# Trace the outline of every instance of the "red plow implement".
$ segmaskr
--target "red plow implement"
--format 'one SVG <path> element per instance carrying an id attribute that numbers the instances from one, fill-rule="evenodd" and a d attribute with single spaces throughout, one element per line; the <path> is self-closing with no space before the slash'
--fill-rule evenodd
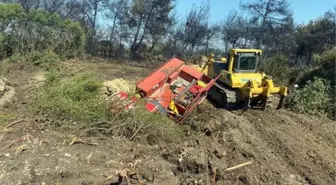
<path id="1" fill-rule="evenodd" d="M 209 90 L 220 76 L 213 79 L 192 67 L 188 66 L 181 60 L 177 58 L 172 58 L 165 63 L 159 68 L 136 84 L 136 90 L 137 94 L 133 97 L 127 100 L 123 106 L 130 108 L 140 99 L 144 98 L 147 100 L 145 106 L 148 111 L 155 113 L 161 113 L 165 114 L 173 119 L 177 122 L 183 122 L 188 115 L 205 99 Z M 125 92 L 120 92 L 115 95 L 121 99 L 125 99 L 127 95 Z"/>

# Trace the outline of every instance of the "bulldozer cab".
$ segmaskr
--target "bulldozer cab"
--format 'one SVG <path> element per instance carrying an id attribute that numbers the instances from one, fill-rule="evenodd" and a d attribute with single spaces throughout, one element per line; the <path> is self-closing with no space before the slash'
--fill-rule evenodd
<path id="1" fill-rule="evenodd" d="M 259 62 L 259 58 L 261 54 L 261 52 L 260 50 L 250 49 L 232 49 L 228 55 L 228 58 L 230 62 L 229 66 L 227 70 L 230 72 L 237 73 L 254 73 L 257 71 L 257 67 Z"/>
<path id="2" fill-rule="evenodd" d="M 233 72 L 240 73 L 252 72 L 256 72 L 256 70 L 259 58 L 255 53 L 238 53 L 235 57 L 233 61 L 234 65 Z"/>
<path id="3" fill-rule="evenodd" d="M 257 72 L 258 65 L 260 56 L 262 51 L 257 49 L 240 49 L 234 48 L 229 51 L 227 58 L 227 62 L 223 63 L 224 62 L 214 62 L 209 68 L 209 73 L 214 75 L 221 74 L 222 76 L 221 81 L 226 84 L 233 88 L 241 88 L 245 86 L 250 80 L 253 80 L 260 84 L 264 74 Z"/>
<path id="4" fill-rule="evenodd" d="M 214 55 L 210 56 L 208 61 L 200 70 L 204 73 L 212 77 L 214 77 L 221 73 L 222 77 L 220 81 L 226 84 L 233 88 L 241 88 L 245 86 L 250 80 L 253 80 L 260 84 L 264 74 L 257 72 L 257 68 L 262 51 L 257 49 L 246 49 L 234 48 L 229 51 L 227 58 L 221 58 L 221 60 L 215 60 L 213 56 Z"/>

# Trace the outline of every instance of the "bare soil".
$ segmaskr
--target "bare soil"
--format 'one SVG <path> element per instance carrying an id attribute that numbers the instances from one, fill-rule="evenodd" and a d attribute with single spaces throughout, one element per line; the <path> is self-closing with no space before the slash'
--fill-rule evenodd
<path id="1" fill-rule="evenodd" d="M 58 129 L 49 126 L 50 119 L 42 118 L 37 118 L 26 113 L 30 99 L 38 90 L 39 85 L 43 82 L 43 73 L 39 67 L 20 64 L 10 66 L 3 75 L 7 78 L 11 85 L 15 90 L 15 98 L 0 110 L 0 184 L 32 184 L 36 185 L 49 184 L 127 184 L 126 180 L 119 179 L 117 173 L 131 172 L 135 174 L 129 180 L 129 184 L 152 184 L 175 185 L 184 184 L 188 185 L 201 184 L 249 184 L 328 185 L 335 184 L 336 146 L 335 122 L 328 119 L 298 114 L 285 110 L 276 111 L 272 109 L 264 112 L 252 109 L 247 112 L 225 110 L 216 108 L 206 101 L 196 109 L 194 113 L 189 117 L 188 122 L 193 131 L 184 141 L 163 146 L 157 145 L 153 146 L 129 141 L 122 138 L 114 138 L 103 136 L 92 136 L 82 135 L 80 130 L 75 123 L 69 123 L 70 126 Z M 59 68 L 64 76 L 68 76 L 85 71 L 94 73 L 103 80 L 112 80 L 116 78 L 122 78 L 133 81 L 139 80 L 151 71 L 151 67 L 142 67 L 126 65 L 121 61 L 117 62 L 92 60 L 88 61 L 72 61 L 63 62 Z M 231 170 L 227 169 L 250 161 L 247 165 Z"/>

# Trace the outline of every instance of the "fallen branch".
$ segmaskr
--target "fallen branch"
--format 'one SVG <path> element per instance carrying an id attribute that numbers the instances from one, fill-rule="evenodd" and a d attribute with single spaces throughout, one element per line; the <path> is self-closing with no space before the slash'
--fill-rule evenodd
<path id="1" fill-rule="evenodd" d="M 26 141 L 30 142 L 30 138 L 32 138 L 34 137 L 29 134 L 27 134 L 25 135 L 20 138 L 14 140 L 9 143 L 8 148 L 9 148 L 15 143 L 19 141 Z"/>
<path id="2" fill-rule="evenodd" d="M 96 143 L 91 143 L 81 140 L 76 137 L 74 137 L 70 143 L 69 145 L 80 144 L 85 144 L 94 146 L 98 146 L 98 144 Z"/>
<path id="3" fill-rule="evenodd" d="M 27 149 L 27 146 L 26 145 L 22 145 L 18 147 L 17 148 L 15 154 L 17 155 L 21 153 L 23 151 Z"/>
<path id="4" fill-rule="evenodd" d="M 214 167 L 211 181 L 212 185 L 216 185 L 216 175 L 217 171 Z"/>
<path id="5" fill-rule="evenodd" d="M 136 135 L 140 130 L 144 124 L 142 123 L 139 127 L 134 133 L 130 139 L 132 141 Z"/>
<path id="6" fill-rule="evenodd" d="M 89 162 L 90 164 L 90 161 L 92 157 L 92 152 L 85 158 L 88 164 Z"/>
<path id="7" fill-rule="evenodd" d="M 87 129 L 82 132 L 82 134 L 87 133 L 94 130 L 99 130 L 106 131 L 108 133 L 117 128 L 123 127 L 124 126 L 128 124 L 126 123 L 118 125 L 117 125 L 113 127 L 109 128 L 101 128 L 95 127 Z"/>
<path id="8" fill-rule="evenodd" d="M 250 161 L 245 163 L 244 163 L 231 167 L 224 170 L 225 171 L 229 171 L 242 167 L 252 163 L 254 161 Z"/>
<path id="9" fill-rule="evenodd" d="M 5 127 L 5 129 L 7 129 L 21 122 L 28 122 L 28 120 L 22 119 L 20 120 L 18 120 L 13 122 Z"/>

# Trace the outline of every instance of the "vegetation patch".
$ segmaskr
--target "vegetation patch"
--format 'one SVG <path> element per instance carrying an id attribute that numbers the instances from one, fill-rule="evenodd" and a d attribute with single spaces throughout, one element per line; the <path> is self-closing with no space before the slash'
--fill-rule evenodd
<path id="1" fill-rule="evenodd" d="M 91 76 L 87 74 L 81 74 L 77 75 L 72 78 L 65 80 L 61 80 L 59 74 L 55 72 L 51 72 L 46 74 L 46 83 L 42 91 L 33 102 L 33 106 L 35 113 L 40 113 L 46 116 L 64 120 L 69 120 L 85 122 L 89 122 L 96 121 L 101 119 L 106 120 L 109 115 L 106 106 L 100 104 L 101 100 L 99 96 L 99 92 L 100 86 L 99 81 L 95 79 Z"/>
<path id="2" fill-rule="evenodd" d="M 275 82 L 278 84 L 284 84 L 288 83 L 288 79 L 290 78 L 290 75 L 289 75 L 292 70 L 288 64 L 288 58 L 284 55 L 282 53 L 278 53 L 274 55 L 276 56 L 271 57 L 266 60 L 261 62 L 259 67 L 261 71 L 265 72 L 268 75 L 274 77 Z"/>
<path id="3" fill-rule="evenodd" d="M 289 99 L 289 106 L 291 109 L 300 113 L 306 113 L 322 115 L 331 116 L 335 114 L 335 105 L 332 101 L 332 95 L 333 95 L 331 87 L 330 89 L 330 84 L 327 80 L 320 78 L 314 78 L 314 81 L 310 82 L 310 81 L 302 88 L 297 90 L 292 93 Z"/>
<path id="4" fill-rule="evenodd" d="M 173 143 L 181 141 L 184 137 L 186 130 L 184 126 L 175 124 L 172 120 L 165 115 L 161 114 L 154 114 L 147 111 L 144 106 L 140 106 L 136 108 L 126 111 L 122 111 L 113 115 L 111 120 L 100 122 L 95 122 L 88 127 L 85 131 L 85 133 L 90 134 L 103 133 L 107 135 L 112 135 L 121 136 L 127 139 L 134 141 L 151 144 L 156 144 Z"/>
<path id="5" fill-rule="evenodd" d="M 1 122 L 0 126 L 4 123 L 12 119 L 13 115 L 11 115 L 7 113 L 1 113 L 0 111 L 0 124 Z"/>
<path id="6" fill-rule="evenodd" d="M 49 12 L 41 9 L 25 11 L 23 7 L 18 4 L 12 4 L 0 3 L 0 59 L 9 57 L 15 55 L 24 55 L 33 52 L 42 52 L 45 50 L 49 50 L 64 58 L 67 58 L 77 56 L 83 53 L 84 47 L 84 41 L 85 35 L 83 30 L 79 23 L 66 19 L 61 18 L 59 14 Z M 34 57 L 39 57 L 36 53 Z"/>
<path id="7" fill-rule="evenodd" d="M 101 82 L 89 74 L 79 74 L 67 79 L 62 79 L 59 73 L 55 72 L 48 72 L 46 76 L 46 80 L 42 90 L 31 103 L 33 112 L 63 124 L 69 125 L 69 123 L 78 122 L 83 128 L 85 134 L 100 134 L 120 136 L 135 141 L 144 142 L 152 144 L 175 142 L 180 140 L 183 136 L 183 127 L 177 125 L 165 115 L 149 113 L 144 107 L 142 102 L 135 108 L 127 111 L 123 110 L 111 113 L 109 103 L 103 97 L 101 93 Z"/>

